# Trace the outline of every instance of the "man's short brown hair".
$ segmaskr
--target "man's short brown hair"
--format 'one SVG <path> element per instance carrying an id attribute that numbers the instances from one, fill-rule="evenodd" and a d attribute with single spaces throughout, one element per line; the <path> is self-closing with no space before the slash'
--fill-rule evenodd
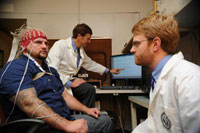
<path id="1" fill-rule="evenodd" d="M 78 34 L 82 35 L 80 36 L 85 36 L 87 34 L 91 34 L 92 36 L 92 30 L 87 24 L 83 23 L 81 24 L 77 24 L 74 28 L 72 34 L 73 32 L 73 38 L 77 38 Z"/>

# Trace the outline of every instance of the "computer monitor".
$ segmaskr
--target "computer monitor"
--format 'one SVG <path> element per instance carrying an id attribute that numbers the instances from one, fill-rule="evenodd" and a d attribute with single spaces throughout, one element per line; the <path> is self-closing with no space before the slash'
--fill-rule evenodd
<path id="1" fill-rule="evenodd" d="M 134 55 L 132 54 L 123 54 L 121 55 L 117 55 L 111 56 L 111 69 L 116 68 L 122 68 L 125 70 L 120 71 L 120 74 L 111 74 L 111 80 L 124 79 L 142 79 L 142 67 L 135 64 Z"/>

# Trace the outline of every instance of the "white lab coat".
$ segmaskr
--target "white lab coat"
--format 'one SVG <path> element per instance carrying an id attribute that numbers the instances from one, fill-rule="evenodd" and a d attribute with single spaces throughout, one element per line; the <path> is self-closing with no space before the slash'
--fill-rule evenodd
<path id="1" fill-rule="evenodd" d="M 200 133 L 200 67 L 183 59 L 184 58 L 181 52 L 174 55 L 167 63 L 164 67 L 157 81 L 156 86 L 153 91 L 150 92 L 150 102 L 148 112 L 148 118 L 142 123 L 136 127 L 133 131 L 133 133 L 169 133 L 167 132 L 176 133 L 182 132 L 187 133 Z"/>
<path id="2" fill-rule="evenodd" d="M 71 80 L 74 75 L 76 75 L 81 67 L 81 66 L 86 69 L 86 70 L 91 71 L 98 73 L 102 75 L 104 72 L 106 68 L 100 64 L 97 63 L 87 56 L 85 52 L 83 47 L 80 48 L 80 53 L 81 57 L 79 66 L 77 69 L 77 52 L 75 51 L 74 50 L 72 46 L 72 38 L 70 37 L 69 39 L 56 41 L 52 48 L 50 49 L 49 54 L 47 59 L 50 66 L 55 68 L 58 72 L 63 83 L 64 84 L 69 80 Z M 71 91 L 69 87 L 69 91 L 71 94 Z"/>

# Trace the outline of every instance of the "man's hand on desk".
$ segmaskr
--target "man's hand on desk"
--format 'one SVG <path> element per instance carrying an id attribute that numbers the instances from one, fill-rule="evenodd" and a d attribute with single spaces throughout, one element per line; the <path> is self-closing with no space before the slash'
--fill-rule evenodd
<path id="1" fill-rule="evenodd" d="M 110 73 L 115 74 L 120 74 L 120 71 L 125 69 L 118 68 L 114 68 L 116 69 L 112 69 L 111 68 Z"/>
<path id="2" fill-rule="evenodd" d="M 80 78 L 76 78 L 72 83 L 70 87 L 75 88 L 79 86 L 84 83 L 86 83 L 86 81 L 84 79 Z"/>

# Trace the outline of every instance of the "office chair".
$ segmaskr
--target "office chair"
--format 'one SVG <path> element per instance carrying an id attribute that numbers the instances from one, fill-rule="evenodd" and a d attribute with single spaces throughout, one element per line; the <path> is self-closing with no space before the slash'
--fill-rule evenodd
<path id="1" fill-rule="evenodd" d="M 10 122 L 6 123 L 6 118 L 4 114 L 3 115 L 3 111 L 1 105 L 0 106 L 0 132 L 6 133 L 10 133 L 15 131 L 19 129 L 27 129 L 27 131 L 25 132 L 31 133 L 35 133 L 39 131 L 41 129 L 46 125 L 44 121 L 43 120 L 35 119 L 25 119 L 17 120 Z"/>

